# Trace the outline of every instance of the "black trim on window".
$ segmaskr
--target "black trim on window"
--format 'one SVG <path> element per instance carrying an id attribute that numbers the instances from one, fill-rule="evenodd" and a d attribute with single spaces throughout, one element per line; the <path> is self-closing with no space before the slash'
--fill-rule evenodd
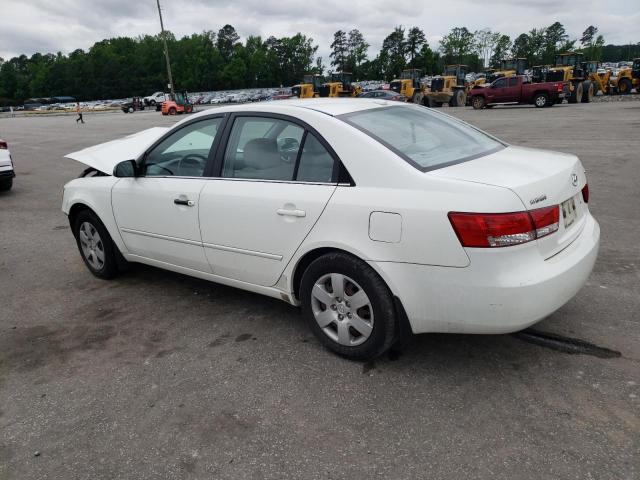
<path id="1" fill-rule="evenodd" d="M 145 151 L 135 162 L 139 165 L 141 173 L 144 169 L 147 156 L 152 151 L 162 142 L 177 132 L 187 127 L 200 122 L 220 118 L 221 121 L 212 144 L 202 176 L 196 178 L 206 178 L 208 169 L 209 169 L 219 145 L 222 138 L 222 133 L 226 126 L 228 118 L 228 113 L 217 113 L 217 114 L 200 117 L 187 121 L 178 128 L 172 128 L 164 135 L 157 140 L 149 147 Z M 176 178 L 180 178 L 180 176 L 176 176 Z"/>
<path id="2" fill-rule="evenodd" d="M 448 162 L 429 167 L 423 167 L 408 156 L 384 140 L 349 120 L 350 117 L 367 112 L 385 110 L 395 108 L 406 108 L 408 107 L 389 106 L 374 109 L 376 110 L 362 110 L 339 115 L 335 117 L 341 120 L 375 140 L 387 148 L 418 170 L 423 172 L 427 172 L 438 169 L 465 162 L 491 154 L 506 148 L 506 144 L 492 136 L 473 126 L 460 121 L 454 117 L 450 117 L 454 120 L 464 124 L 467 127 L 474 129 L 496 141 L 499 145 L 492 149 L 479 153 Z M 435 116 L 442 113 L 434 112 Z M 418 108 L 425 108 L 423 107 L 415 107 Z"/>
<path id="3" fill-rule="evenodd" d="M 227 118 L 217 150 L 214 159 L 211 171 L 205 170 L 205 177 L 223 178 L 222 173 L 224 157 L 232 128 L 236 118 L 241 117 L 260 117 L 286 121 L 297 125 L 305 130 L 303 140 L 306 139 L 307 132 L 311 133 L 321 144 L 327 151 L 334 161 L 331 184 L 337 184 L 342 176 L 341 171 L 346 169 L 337 154 L 328 142 L 321 136 L 317 130 L 305 122 L 295 117 L 283 114 L 267 112 L 243 111 L 241 112 L 231 112 Z M 296 181 L 295 178 L 304 142 L 302 142 L 296 162 L 296 170 L 292 182 Z M 355 185 L 352 180 L 351 185 Z M 271 181 L 267 179 L 262 181 Z M 310 183 L 308 182 L 299 182 L 302 183 Z"/>
<path id="4" fill-rule="evenodd" d="M 297 177 L 301 159 L 305 143 L 307 138 L 308 132 L 309 131 L 305 129 L 302 136 L 297 155 L 292 179 L 293 181 L 297 181 Z M 334 166 L 336 163 L 334 158 L 334 160 Z"/>

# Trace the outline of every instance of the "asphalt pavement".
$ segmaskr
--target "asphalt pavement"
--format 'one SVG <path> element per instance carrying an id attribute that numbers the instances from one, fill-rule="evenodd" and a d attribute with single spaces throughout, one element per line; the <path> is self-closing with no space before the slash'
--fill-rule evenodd
<path id="1" fill-rule="evenodd" d="M 603 229 L 600 256 L 587 284 L 574 299 L 534 329 L 593 344 L 569 353 L 551 342 L 534 343 L 526 336 L 420 335 L 403 350 L 366 364 L 343 360 L 324 349 L 307 329 L 297 308 L 272 299 L 145 266 L 136 266 L 113 282 L 95 279 L 83 265 L 64 214 L 60 210 L 62 185 L 82 172 L 82 165 L 62 157 L 66 153 L 154 126 L 170 125 L 179 119 L 149 112 L 85 115 L 85 125 L 77 125 L 73 116 L 0 118 L 0 138 L 8 140 L 18 171 L 12 192 L 0 194 L 0 479 L 412 479 L 638 479 L 640 470 L 640 101 L 555 106 L 551 108 L 501 107 L 477 112 L 469 108 L 443 109 L 511 143 L 578 154 L 586 167 L 591 194 L 589 206 Z"/>

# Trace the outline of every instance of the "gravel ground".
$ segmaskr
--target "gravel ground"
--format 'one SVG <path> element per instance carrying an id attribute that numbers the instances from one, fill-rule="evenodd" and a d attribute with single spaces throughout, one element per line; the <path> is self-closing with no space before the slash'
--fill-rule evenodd
<path id="1" fill-rule="evenodd" d="M 62 185 L 83 170 L 79 164 L 61 157 L 66 153 L 156 125 L 168 125 L 177 120 L 152 112 L 85 116 L 86 125 L 76 125 L 72 117 L 0 118 L 0 136 L 9 142 L 18 169 L 13 191 L 0 195 L 0 479 L 332 479 L 345 478 L 640 479 L 640 211 L 637 204 L 640 197 L 640 103 L 627 101 L 557 106 L 547 109 L 502 106 L 491 110 L 445 109 L 511 143 L 579 154 L 586 167 L 591 191 L 590 207 L 603 228 L 600 256 L 588 283 L 574 299 L 535 328 L 580 339 L 621 353 L 617 359 L 565 353 L 529 343 L 516 336 L 423 335 L 416 337 L 402 352 L 365 364 L 344 361 L 323 349 L 307 330 L 297 309 L 275 300 L 140 265 L 112 282 L 94 279 L 82 264 L 60 205 Z"/>

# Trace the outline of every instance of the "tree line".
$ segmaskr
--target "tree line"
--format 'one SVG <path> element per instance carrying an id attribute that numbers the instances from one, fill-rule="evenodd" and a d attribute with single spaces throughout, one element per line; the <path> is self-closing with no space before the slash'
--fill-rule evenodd
<path id="1" fill-rule="evenodd" d="M 436 49 L 431 48 L 422 29 L 398 26 L 384 39 L 381 49 L 374 58 L 369 55 L 370 45 L 358 29 L 335 31 L 327 66 L 322 57 L 317 56 L 318 47 L 310 36 L 300 33 L 282 38 L 249 36 L 243 42 L 233 26 L 226 25 L 216 32 L 206 31 L 177 39 L 171 32 L 165 32 L 170 55 L 175 86 L 180 90 L 203 91 L 263 87 L 290 86 L 300 81 L 305 73 L 326 73 L 330 71 L 351 71 L 355 80 L 371 79 L 390 80 L 406 68 L 418 68 L 425 74 L 441 74 L 446 64 L 460 63 L 468 65 L 472 71 L 481 71 L 487 67 L 498 67 L 501 60 L 516 57 L 525 57 L 529 65 L 552 64 L 556 53 L 569 50 L 582 51 L 589 60 L 615 61 L 640 57 L 640 43 L 631 45 L 607 45 L 595 26 L 587 27 L 580 38 L 571 38 L 561 23 L 556 22 L 547 27 L 533 29 L 514 38 L 486 29 L 472 32 L 465 27 L 456 27 L 443 37 Z M 162 37 L 158 35 L 144 35 L 136 38 L 122 37 L 106 39 L 96 43 L 86 51 L 79 49 L 69 53 L 21 55 L 5 61 L 0 58 L 0 104 L 18 104 L 29 98 L 69 95 L 81 100 L 119 98 L 135 95 L 145 95 L 167 87 Z"/>

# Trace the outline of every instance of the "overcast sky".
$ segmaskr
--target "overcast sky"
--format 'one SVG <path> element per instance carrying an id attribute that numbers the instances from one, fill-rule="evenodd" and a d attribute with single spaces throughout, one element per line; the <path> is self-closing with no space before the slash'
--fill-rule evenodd
<path id="1" fill-rule="evenodd" d="M 166 28 L 181 36 L 205 30 L 217 30 L 226 23 L 233 25 L 244 40 L 247 35 L 290 36 L 300 31 L 313 38 L 326 65 L 333 32 L 339 29 L 359 28 L 371 46 L 369 54 L 372 58 L 376 55 L 384 38 L 396 25 L 417 26 L 424 30 L 432 48 L 437 48 L 439 39 L 454 26 L 465 26 L 472 31 L 488 27 L 514 37 L 535 27 L 547 26 L 557 20 L 563 24 L 572 38 L 579 38 L 586 27 L 592 24 L 598 27 L 608 43 L 624 44 L 640 42 L 640 0 L 623 0 L 614 2 L 589 0 L 528 0 L 524 1 L 492 0 L 397 1 L 383 0 L 225 0 L 162 0 Z M 77 48 L 86 49 L 99 40 L 115 36 L 133 36 L 158 33 L 159 25 L 155 0 L 1 0 L 0 56 L 6 59 L 22 53 L 30 55 L 36 52 L 68 53 Z"/>

